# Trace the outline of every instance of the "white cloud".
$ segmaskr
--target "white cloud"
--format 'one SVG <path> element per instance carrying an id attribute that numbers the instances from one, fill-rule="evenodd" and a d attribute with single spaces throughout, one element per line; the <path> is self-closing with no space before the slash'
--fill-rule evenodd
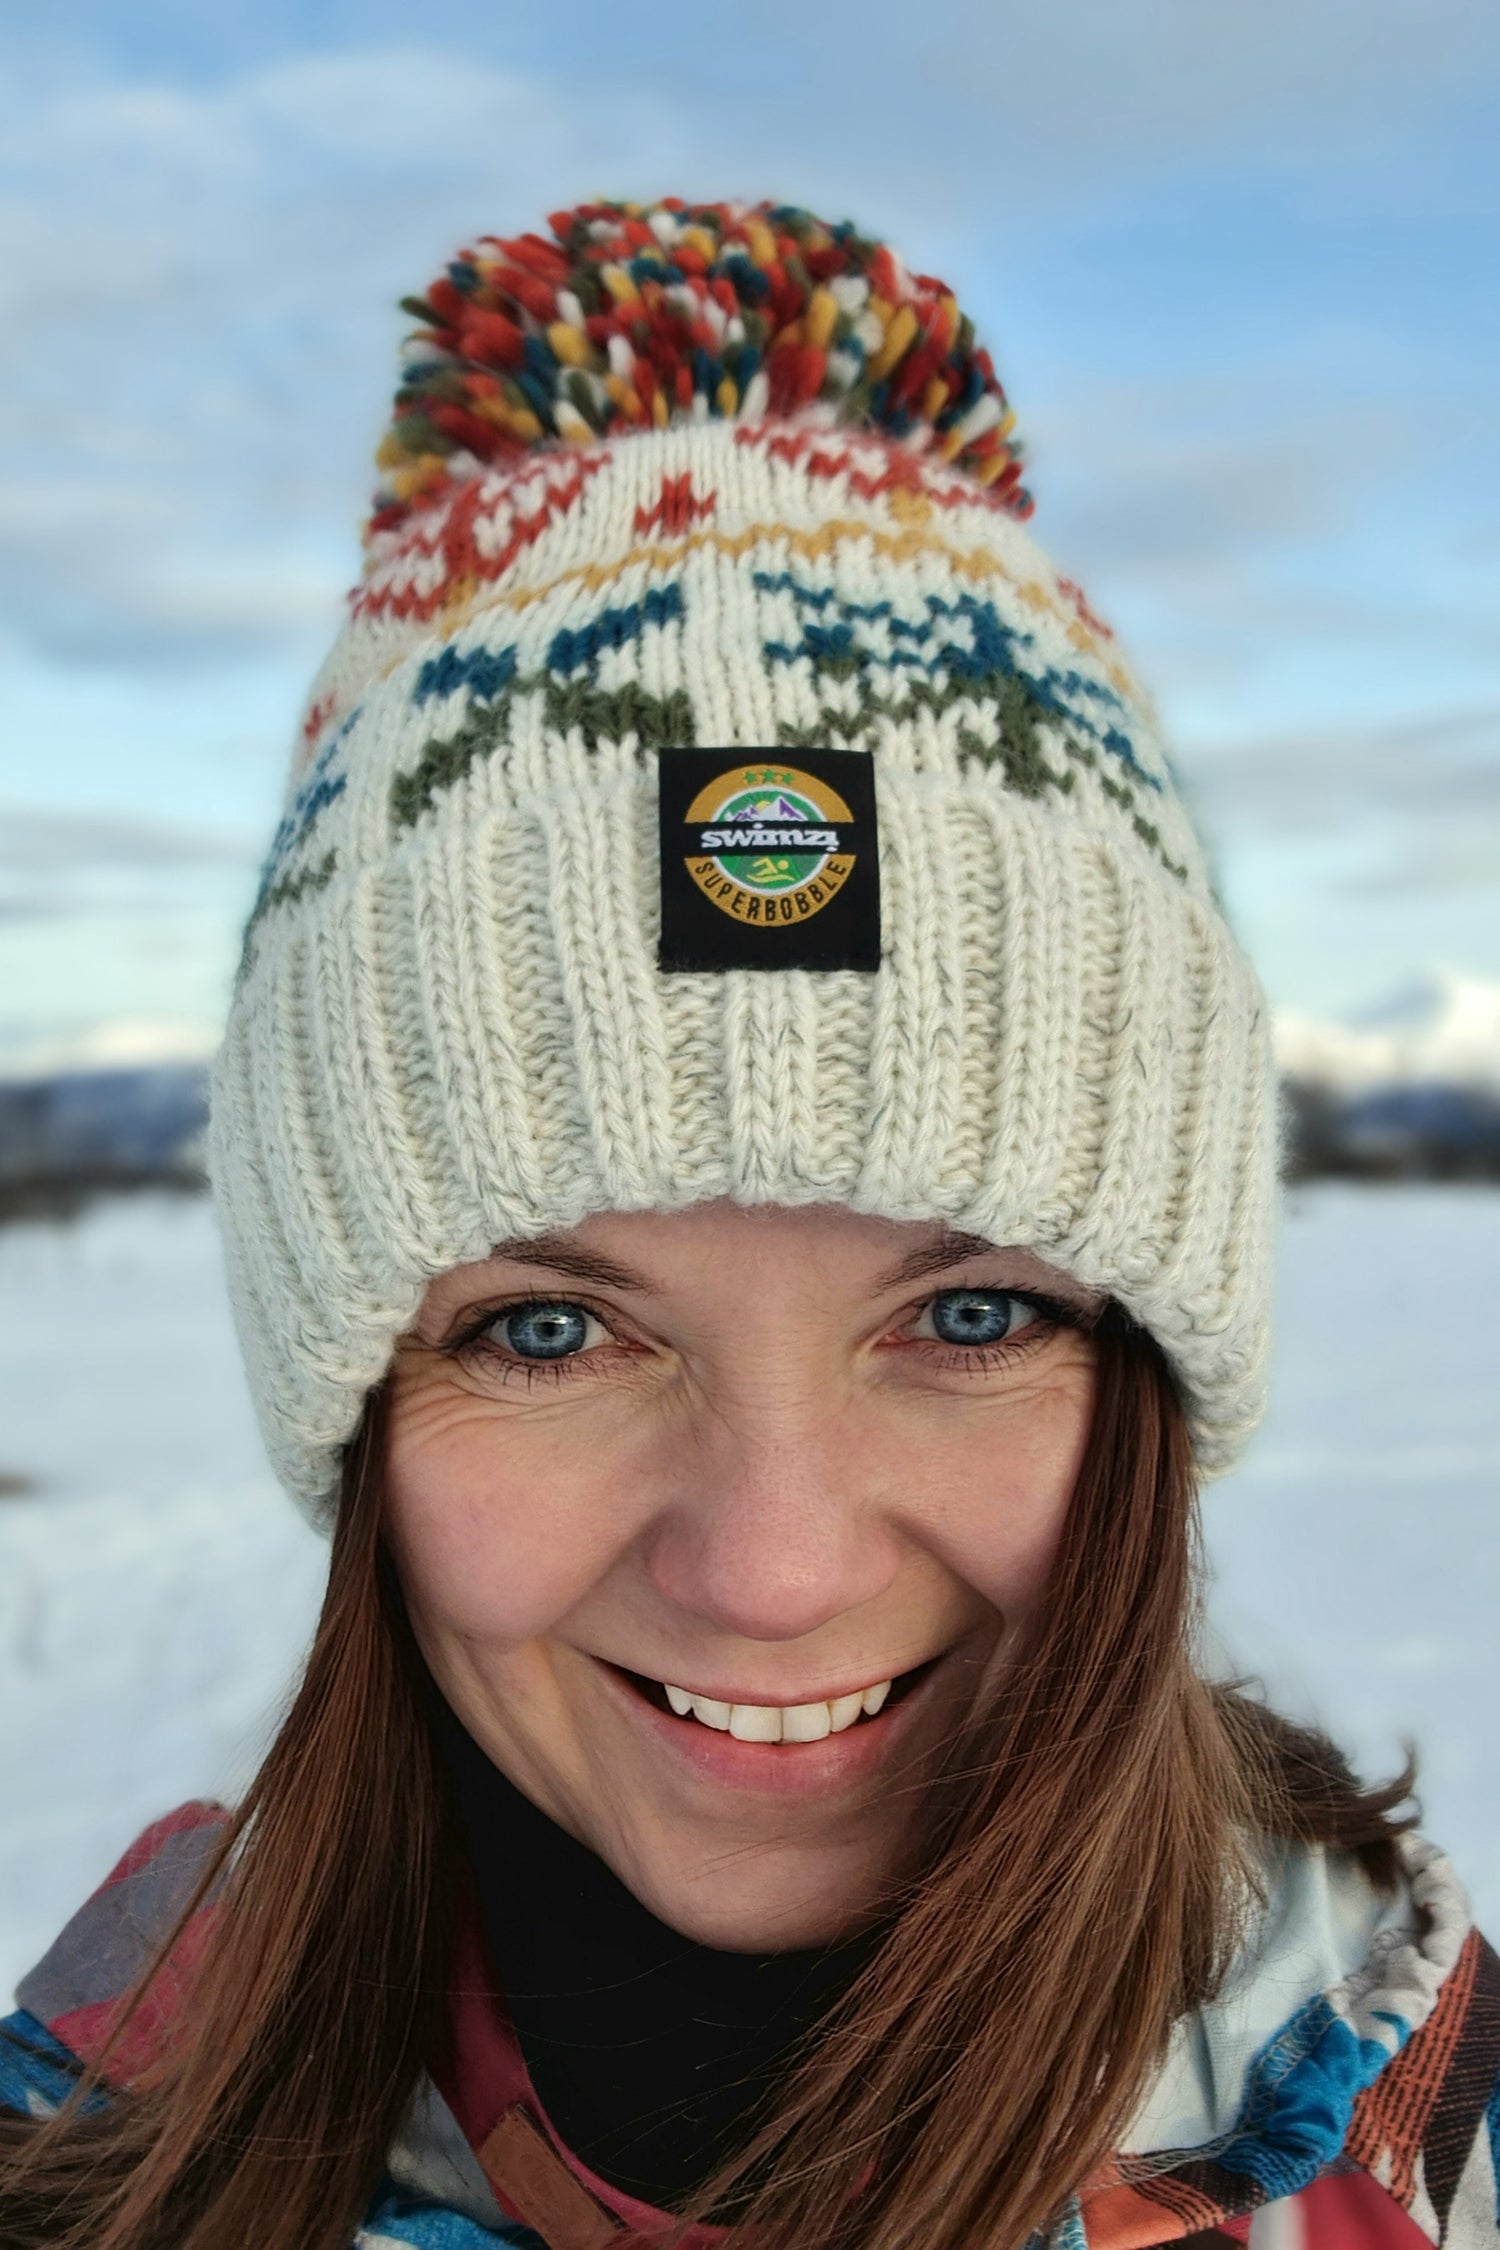
<path id="1" fill-rule="evenodd" d="M 1306 336 L 1285 335 L 1256 367 L 1209 368 L 1080 380 L 1072 369 L 1030 421 L 1035 485 L 1043 500 L 1046 542 L 1119 630 L 1147 680 L 1174 708 L 1174 725 L 1216 737 L 1293 726 L 1301 713 L 1336 719 L 1341 698 L 1349 721 L 1450 708 L 1500 693 L 1493 622 L 1499 554 L 1484 537 L 1483 462 L 1493 403 L 1432 391 L 1388 368 L 1350 375 Z"/>
<path id="2" fill-rule="evenodd" d="M 1500 893 L 1500 707 L 1452 714 L 1423 723 L 1294 733 L 1221 747 L 1188 760 L 1192 788 L 1213 832 L 1236 848 L 1328 846 L 1331 856 L 1321 878 L 1329 894 L 1373 900 Z"/>
<path id="3" fill-rule="evenodd" d="M 1067 533 L 1109 568 L 1126 562 L 1134 576 L 1194 579 L 1214 559 L 1326 536 L 1345 529 L 1372 492 L 1396 473 L 1416 479 L 1446 443 L 1416 400 L 1397 396 L 1352 398 L 1322 372 L 1266 360 L 1254 369 L 1253 419 L 1247 419 L 1248 391 L 1231 390 L 1221 372 L 1074 384 L 1032 420 L 1049 479 L 1049 512 L 1066 521 Z"/>
<path id="4" fill-rule="evenodd" d="M 242 869 L 253 857 L 254 847 L 246 838 L 166 820 L 68 811 L 52 807 L 0 802 L 0 876 L 41 878 L 50 886 L 60 878 L 97 873 L 156 876 L 164 870 L 228 865 Z"/>
<path id="5" fill-rule="evenodd" d="M 1205 0 L 1067 0 L 1066 6 L 995 6 L 995 0 L 964 0 L 952 31 L 927 50 L 926 75 L 940 78 L 964 106 L 999 116 L 1053 176 L 1130 163 L 1155 172 L 1199 156 L 1327 156 L 1407 134 L 1442 104 L 1500 74 L 1500 25 L 1488 0 L 1254 0 L 1254 4 L 1205 4 Z"/>
<path id="6" fill-rule="evenodd" d="M 456 57 L 397 49 L 287 61 L 214 90 L 67 81 L 13 92 L 4 133 L 11 190 L 0 209 L 0 377 L 10 398 L 0 454 L 0 569 L 12 618 L 36 641 L 76 661 L 91 652 L 264 642 L 328 604 L 357 566 L 356 529 L 395 367 L 396 296 L 420 287 L 468 228 L 534 222 L 537 207 L 658 147 L 671 162 L 673 121 L 647 105 L 613 126 L 606 105 L 566 101 L 556 89 Z"/>

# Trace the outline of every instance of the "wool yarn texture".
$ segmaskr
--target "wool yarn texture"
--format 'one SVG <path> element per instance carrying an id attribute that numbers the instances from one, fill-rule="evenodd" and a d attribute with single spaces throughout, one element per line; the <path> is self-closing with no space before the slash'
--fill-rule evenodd
<path id="1" fill-rule="evenodd" d="M 1226 1468 L 1264 1403 L 1276 1135 L 1266 1007 L 1221 912 L 1151 712 L 1105 623 L 1034 543 L 1005 393 L 948 290 L 869 239 L 785 207 L 667 202 L 558 213 L 548 237 L 480 241 L 421 299 L 348 620 L 311 691 L 214 1075 L 210 1162 L 249 1377 L 276 1470 L 317 1522 L 330 1521 L 340 1455 L 433 1275 L 599 1211 L 675 1210 L 712 1197 L 935 1221 L 1040 1255 L 1116 1299 L 1164 1348 L 1186 1404 L 1201 1472 Z M 880 899 L 868 963 L 842 966 L 839 884 L 857 862 Z M 657 800 L 688 754 L 705 785 L 680 862 Z M 709 933 L 707 955 L 668 958 L 669 875 Z M 857 836 L 838 774 L 874 783 L 874 828 Z"/>

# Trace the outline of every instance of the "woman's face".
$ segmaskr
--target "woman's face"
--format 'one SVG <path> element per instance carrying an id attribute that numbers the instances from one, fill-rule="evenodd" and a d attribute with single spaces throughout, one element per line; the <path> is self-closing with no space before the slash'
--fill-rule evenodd
<path id="1" fill-rule="evenodd" d="M 677 1213 L 602 1216 L 437 1279 L 395 1360 L 388 1444 L 388 1525 L 418 1642 L 445 1697 L 490 1758 L 552 1818 L 595 1851 L 663 1922 L 720 1949 L 760 1951 L 823 1944 L 856 1926 L 904 1867 L 922 1815 L 918 1777 L 967 1708 L 981 1667 L 1011 1646 L 1041 1598 L 1085 1443 L 1093 1400 L 1093 1296 L 1028 1253 L 833 1209 L 747 1209 L 720 1202 Z"/>

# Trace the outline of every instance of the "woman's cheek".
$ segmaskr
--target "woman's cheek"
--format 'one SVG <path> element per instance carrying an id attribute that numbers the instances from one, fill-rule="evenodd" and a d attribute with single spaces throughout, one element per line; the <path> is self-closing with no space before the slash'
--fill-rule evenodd
<path id="1" fill-rule="evenodd" d="M 406 1596 L 428 1632 L 444 1630 L 504 1646 L 519 1645 L 558 1624 L 610 1573 L 633 1536 L 629 1506 L 594 1448 L 576 1452 L 550 1437 L 538 1445 L 521 1418 L 497 1421 L 481 1413 L 415 1413 L 405 1422 L 398 1411 L 392 1418 L 386 1481 L 388 1531 Z"/>
<path id="2" fill-rule="evenodd" d="M 1014 1625 L 1023 1622 L 1043 1600 L 1087 1444 L 1095 1391 L 1092 1352 L 1081 1338 L 1025 1396 L 998 1402 L 992 1415 L 955 1418 L 949 1435 L 936 1441 L 926 1456 L 934 1501 L 926 1535 L 947 1569 Z"/>

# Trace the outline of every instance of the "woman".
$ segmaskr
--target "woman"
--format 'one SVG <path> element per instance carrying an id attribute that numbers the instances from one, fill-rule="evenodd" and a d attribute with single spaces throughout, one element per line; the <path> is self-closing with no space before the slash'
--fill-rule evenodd
<path id="1" fill-rule="evenodd" d="M 329 1594 L 301 1688 L 243 1806 L 188 1806 L 147 1833 L 22 1987 L 0 2061 L 0 2238 L 81 2250 L 276 2250 L 741 2240 L 776 2250 L 1013 2250 L 1033 2239 L 1094 2249 L 1239 2234 L 1261 2206 L 1305 2211 L 1314 2241 L 1496 2243 L 1497 1977 L 1448 1870 L 1329 1750 L 1193 1669 L 1195 1485 L 1230 1461 L 1262 1404 L 1274 1130 L 1262 1000 L 1221 918 L 1148 710 L 1098 617 L 1032 544 L 1003 392 L 951 296 L 880 245 L 791 209 L 666 203 L 558 213 L 549 238 L 482 239 L 419 301 L 362 583 L 313 698 L 247 943 L 215 1086 L 214 1173 L 250 1378 L 282 1477 L 333 1538 Z"/>

